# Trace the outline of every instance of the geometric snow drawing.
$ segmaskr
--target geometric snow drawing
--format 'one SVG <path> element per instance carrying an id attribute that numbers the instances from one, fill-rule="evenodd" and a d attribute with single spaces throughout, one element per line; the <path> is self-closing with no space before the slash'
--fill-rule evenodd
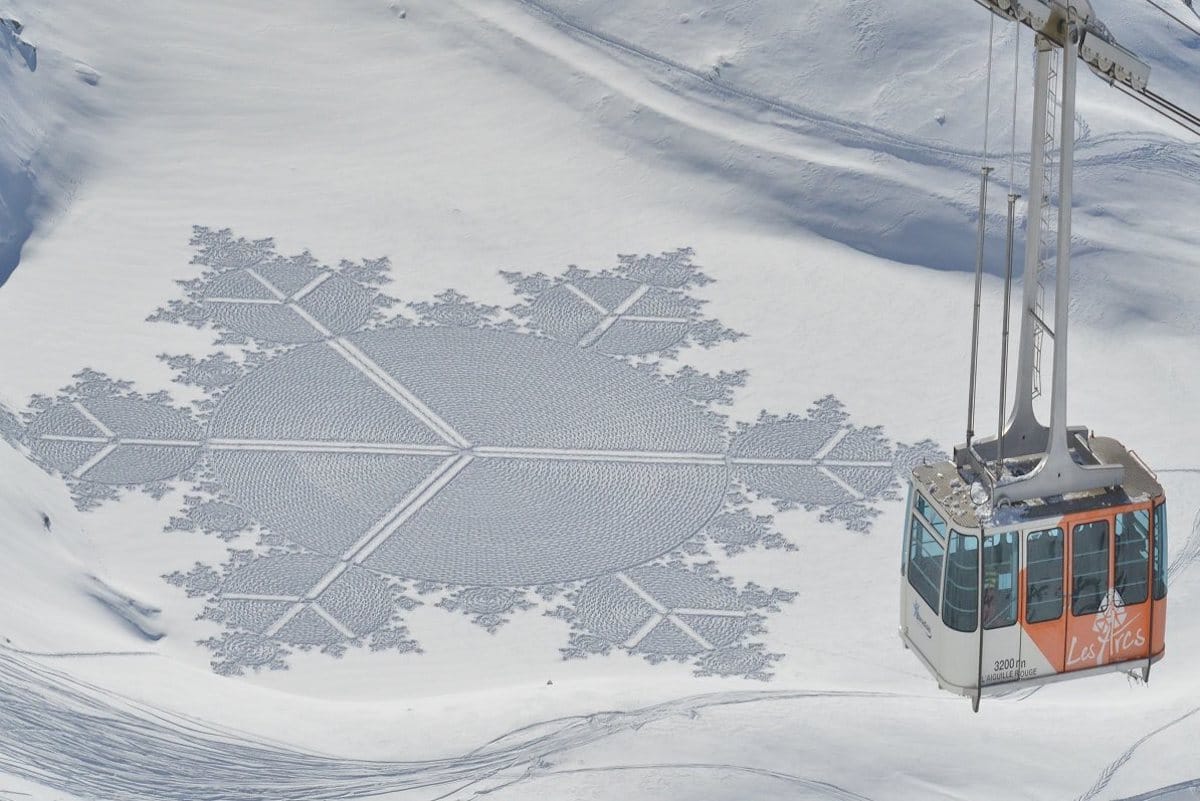
<path id="1" fill-rule="evenodd" d="M 503 273 L 521 300 L 509 309 L 479 305 L 453 289 L 409 307 L 412 318 L 391 311 L 399 302 L 378 291 L 392 277 L 386 259 L 326 266 L 307 255 L 280 257 L 271 240 L 235 239 L 229 232 L 197 228 L 192 242 L 205 272 L 151 319 L 215 330 L 218 348 L 208 355 L 162 355 L 182 383 L 198 388 L 205 396 L 188 410 L 87 369 L 56 398 L 35 396 L 20 428 L 11 419 L 2 431 L 21 438 L 43 465 L 65 477 L 84 510 L 136 486 L 161 496 L 182 481 L 188 489 L 169 529 L 207 532 L 230 542 L 228 561 L 171 573 L 167 580 L 208 603 L 202 617 L 221 623 L 221 634 L 205 641 L 218 673 L 285 667 L 290 650 L 317 648 L 337 656 L 349 647 L 419 653 L 403 613 L 427 601 L 496 633 L 518 611 L 540 609 L 566 624 L 564 659 L 624 651 L 655 662 L 671 659 L 692 664 L 697 673 L 766 679 L 779 655 L 765 650 L 766 617 L 796 596 L 787 590 L 734 584 L 717 563 L 752 548 L 796 549 L 796 537 L 777 530 L 763 504 L 820 511 L 822 520 L 865 533 L 881 499 L 894 497 L 898 475 L 937 451 L 931 444 L 894 445 L 876 428 L 855 427 L 834 397 L 821 398 L 805 415 L 770 415 L 731 427 L 717 411 L 747 379 L 744 370 L 708 375 L 685 366 L 669 373 L 662 365 L 691 346 L 706 347 L 742 336 L 703 316 L 691 289 L 709 281 L 685 249 L 654 256 L 621 256 L 615 270 L 594 272 L 572 267 L 559 277 Z"/>

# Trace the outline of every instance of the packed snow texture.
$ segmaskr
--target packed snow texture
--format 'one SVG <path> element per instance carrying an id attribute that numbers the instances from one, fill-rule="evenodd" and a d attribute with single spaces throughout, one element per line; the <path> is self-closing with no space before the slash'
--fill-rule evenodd
<path id="1" fill-rule="evenodd" d="M 0 799 L 594 798 L 598 799 L 1183 798 L 1199 789 L 1197 696 L 1200 469 L 1193 411 L 1200 398 L 1200 291 L 1194 262 L 1200 146 L 1082 72 L 1076 139 L 1071 420 L 1120 437 L 1157 468 L 1172 510 L 1168 654 L 1145 687 L 1113 675 L 987 698 L 979 716 L 935 684 L 894 635 L 904 478 L 913 464 L 944 457 L 963 429 L 989 15 L 973 2 L 522 0 L 242 4 L 8 2 L 0 15 L 0 537 Z M 1028 168 L 1031 38 L 996 20 L 989 149 L 993 166 L 983 330 L 999 333 L 1005 193 L 1022 193 Z M 1152 88 L 1196 110 L 1200 40 L 1141 2 L 1093 1 L 1115 38 L 1153 64 Z M 994 421 L 998 342 L 985 338 L 980 419 Z"/>

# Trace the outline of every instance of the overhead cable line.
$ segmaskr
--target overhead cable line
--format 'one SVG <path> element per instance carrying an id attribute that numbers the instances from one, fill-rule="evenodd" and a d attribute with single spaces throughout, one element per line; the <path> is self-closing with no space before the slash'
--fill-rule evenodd
<path id="1" fill-rule="evenodd" d="M 1183 19 L 1177 16 L 1170 10 L 1155 0 L 1144 0 L 1150 5 L 1196 35 L 1200 37 L 1200 28 L 1195 27 L 1191 24 Z"/>
<path id="2" fill-rule="evenodd" d="M 1017 114 L 1017 109 L 1019 78 L 1019 66 L 1021 58 L 1020 42 L 1021 27 L 1018 23 L 1015 27 L 1014 66 L 1011 141 L 1009 180 L 1009 195 L 1014 195 L 1015 170 L 1016 160 L 1015 156 L 1016 146 Z"/>
<path id="3" fill-rule="evenodd" d="M 989 139 L 989 124 L 991 113 L 990 101 L 992 80 L 995 17 L 993 14 L 989 20 L 989 35 L 987 57 L 987 67 L 985 91 L 983 139 L 983 153 L 982 157 L 983 165 L 987 165 L 989 153 L 988 149 Z"/>
<path id="4" fill-rule="evenodd" d="M 1200 126 L 1200 116 L 1181 107 L 1151 90 L 1145 89 L 1142 93 L 1152 101 L 1165 108 L 1171 112 L 1185 119 L 1193 125 Z"/>
<path id="5" fill-rule="evenodd" d="M 1142 93 L 1138 93 L 1118 83 L 1112 84 L 1122 92 L 1166 119 L 1180 126 L 1193 135 L 1200 137 L 1200 124 L 1185 117 L 1181 118 L 1174 116 L 1172 112 L 1164 109 L 1165 108 L 1152 102 Z"/>

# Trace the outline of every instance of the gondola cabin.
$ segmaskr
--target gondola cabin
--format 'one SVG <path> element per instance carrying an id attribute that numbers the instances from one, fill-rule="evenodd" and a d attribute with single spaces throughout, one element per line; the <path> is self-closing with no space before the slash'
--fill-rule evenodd
<path id="1" fill-rule="evenodd" d="M 949 462 L 917 466 L 913 471 L 905 525 L 900 630 L 904 644 L 920 658 L 942 688 L 973 697 L 977 706 L 979 694 L 1105 672 L 1141 670 L 1147 679 L 1151 665 L 1163 656 L 1166 618 L 1166 510 L 1163 489 L 1148 467 L 1116 440 L 1076 434 L 1087 441 L 1078 443 L 1105 463 L 1124 466 L 1121 485 L 993 507 L 967 480 L 956 464 Z"/>
<path id="2" fill-rule="evenodd" d="M 989 11 L 1035 31 L 1034 98 L 1019 347 L 1012 409 L 1007 405 L 1009 320 L 1015 240 L 1017 194 L 1009 192 L 996 437 L 975 437 L 981 293 L 986 239 L 988 175 L 986 133 L 981 178 L 965 443 L 954 449 L 953 461 L 914 467 L 904 527 L 899 635 L 944 688 L 970 697 L 977 712 L 982 694 L 1106 672 L 1140 670 L 1146 680 L 1152 664 L 1164 655 L 1167 538 L 1165 496 L 1157 478 L 1139 458 L 1115 439 L 1095 437 L 1083 426 L 1067 426 L 1068 340 L 1076 68 L 1081 59 L 1107 79 L 1141 92 L 1149 77 L 1149 65 L 1112 42 L 1086 0 L 979 0 Z M 1059 100 L 1057 229 L 1042 231 L 1050 217 L 1051 177 L 1046 145 L 1054 143 L 1055 94 Z M 1043 342 L 1053 340 L 1049 425 L 1040 423 L 1033 401 L 1041 394 Z M 1043 278 L 1053 265 L 1053 319 L 1046 319 Z M 1060 70 L 1052 69 L 1052 53 L 1061 48 Z M 1042 240 L 1052 234 L 1056 247 Z"/>

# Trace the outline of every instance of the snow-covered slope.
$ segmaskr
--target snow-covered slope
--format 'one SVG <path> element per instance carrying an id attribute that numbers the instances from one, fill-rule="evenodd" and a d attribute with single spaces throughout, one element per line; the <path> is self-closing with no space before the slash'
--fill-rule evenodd
<path id="1" fill-rule="evenodd" d="M 17 14 L 0 14 L 0 99 L 6 112 L 0 120 L 0 284 L 4 283 L 20 260 L 24 246 L 36 227 L 47 229 L 73 197 L 76 188 L 87 173 L 88 158 L 96 148 L 87 140 L 91 121 L 105 114 L 89 90 L 98 83 L 100 76 L 92 67 L 53 49 L 39 53 L 35 34 L 31 35 Z"/>
<path id="2" fill-rule="evenodd" d="M 0 460 L 8 490 L 0 500 L 0 518 L 3 522 L 5 559 L 0 565 L 0 602 L 5 610 L 3 635 L 5 646 L 22 651 L 55 651 L 66 646 L 77 651 L 136 649 L 161 635 L 152 622 L 157 610 L 146 609 L 106 584 L 102 576 L 103 560 L 97 556 L 87 533 L 87 522 L 80 516 L 60 482 L 42 472 L 23 454 L 6 445 L 0 447 Z"/>
<path id="3" fill-rule="evenodd" d="M 988 16 L 970 0 L 918 3 L 527 0 L 96 4 L 0 2 L 38 52 L 33 72 L 14 45 L 0 55 L 0 92 L 12 93 L 0 131 L 0 164 L 25 164 L 34 188 L 20 265 L 0 291 L 0 435 L 0 625 L 0 796 L 145 799 L 394 797 L 605 798 L 1121 798 L 1200 778 L 1194 755 L 1197 697 L 1200 465 L 1191 410 L 1200 398 L 1200 292 L 1194 260 L 1200 150 L 1094 80 L 1081 88 L 1071 417 L 1121 437 L 1158 468 L 1171 501 L 1173 571 L 1168 656 L 1145 688 L 1113 675 L 985 701 L 983 714 L 942 693 L 895 638 L 896 568 L 905 469 L 961 437 Z M 1117 38 L 1152 60 L 1160 92 L 1197 108 L 1195 46 L 1148 7 L 1095 1 Z M 1014 32 L 997 27 L 992 151 L 1009 147 Z M 999 331 L 999 236 L 992 235 L 984 331 Z M 1017 146 L 1026 146 L 1029 58 L 1022 57 Z M 1008 160 L 999 156 L 992 211 L 1002 207 Z M 995 375 L 999 348 L 989 339 L 980 374 Z"/>
<path id="4" fill-rule="evenodd" d="M 951 0 L 926 4 L 808 3 L 800 10 L 773 3 L 726 3 L 697 8 L 669 5 L 531 2 L 478 6 L 489 23 L 529 44 L 520 50 L 506 48 L 489 56 L 526 72 L 584 111 L 593 105 L 578 83 L 589 76 L 619 87 L 639 113 L 607 112 L 605 122 L 660 158 L 720 179 L 727 185 L 718 213 L 752 218 L 759 224 L 790 231 L 796 224 L 871 254 L 937 269 L 969 270 L 974 262 L 979 153 L 982 148 L 988 17 Z M 1082 77 L 1079 104 L 1075 233 L 1078 239 L 1082 314 L 1139 315 L 1147 303 L 1182 331 L 1195 331 L 1194 319 L 1181 319 L 1172 294 L 1154 290 L 1165 270 L 1175 291 L 1193 292 L 1186 265 L 1196 244 L 1192 227 L 1175 224 L 1196 187 L 1196 144 L 1175 138 L 1168 125 L 1086 74 Z M 1196 95 L 1178 40 L 1163 33 L 1163 17 L 1148 7 L 1111 16 L 1118 39 L 1125 33 L 1152 64 L 1158 89 L 1185 104 Z M 996 32 L 990 141 L 999 187 L 1008 187 L 1014 32 L 1000 25 Z M 1031 63 L 1028 34 L 1019 66 L 1018 189 L 1028 170 L 1019 150 L 1028 148 Z M 1141 262 L 1128 256 L 1147 247 L 1159 253 L 1154 276 L 1130 278 Z M 1003 193 L 998 190 L 991 206 L 992 232 L 1003 231 Z M 989 251 L 989 270 L 999 276 L 1001 246 Z M 1128 306 L 1130 280 L 1138 282 L 1140 309 Z M 1134 181 L 1143 189 L 1132 212 L 1127 187 Z M 540 57 L 530 66 L 530 49 Z"/>

